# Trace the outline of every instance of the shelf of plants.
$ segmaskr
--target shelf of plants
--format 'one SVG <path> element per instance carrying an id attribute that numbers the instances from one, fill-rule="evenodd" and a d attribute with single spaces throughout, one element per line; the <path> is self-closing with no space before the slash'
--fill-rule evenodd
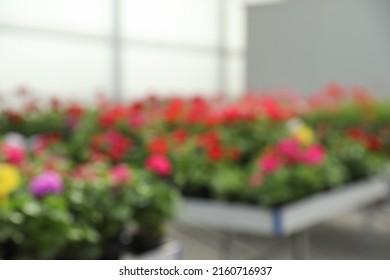
<path id="1" fill-rule="evenodd" d="M 22 105 L 18 111 L 1 102 L 0 111 L 0 258 L 75 258 L 118 258 L 125 251 L 135 254 L 154 249 L 165 239 L 168 223 L 177 211 L 177 201 L 180 194 L 194 203 L 189 205 L 188 220 L 198 214 L 211 220 L 214 216 L 237 218 L 227 224 L 236 227 L 245 223 L 250 229 L 281 234 L 290 233 L 303 227 L 349 210 L 383 197 L 388 192 L 380 180 L 375 179 L 387 163 L 390 149 L 390 104 L 384 101 L 377 102 L 363 89 L 330 85 L 308 99 L 291 92 L 265 92 L 247 95 L 233 102 L 217 97 L 208 99 L 198 98 L 189 99 L 175 98 L 160 100 L 154 97 L 137 102 L 111 102 L 99 96 L 96 104 L 85 106 L 73 101 L 40 101 L 27 90 L 19 90 Z M 260 216 L 269 222 L 258 223 Z M 204 200 L 210 201 L 206 206 L 202 204 Z"/>
<path id="2" fill-rule="evenodd" d="M 186 199 L 184 205 L 182 218 L 185 223 L 200 224 L 221 230 L 254 234 L 259 234 L 272 237 L 288 236 L 302 232 L 316 225 L 331 219 L 353 211 L 358 210 L 365 206 L 382 201 L 388 198 L 389 192 L 389 187 L 384 179 L 377 178 L 373 178 L 349 184 L 333 190 L 318 194 L 312 195 L 303 199 L 277 207 L 271 209 L 257 206 L 203 199 Z"/>

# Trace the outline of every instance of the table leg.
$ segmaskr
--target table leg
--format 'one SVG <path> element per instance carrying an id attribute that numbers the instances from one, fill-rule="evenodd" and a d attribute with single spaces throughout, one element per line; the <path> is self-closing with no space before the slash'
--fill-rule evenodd
<path id="1" fill-rule="evenodd" d="M 364 257 L 367 258 L 372 252 L 375 245 L 375 217 L 376 219 L 375 212 L 376 210 L 374 206 L 370 206 L 365 209 L 364 208 L 363 216 L 364 214 L 363 223 L 363 236 L 362 240 Z"/>
<path id="2" fill-rule="evenodd" d="M 291 248 L 292 258 L 298 260 L 305 260 L 310 259 L 310 247 L 309 232 L 310 231 L 306 230 L 295 234 L 290 237 L 291 239 Z"/>
<path id="3" fill-rule="evenodd" d="M 226 233 L 222 235 L 221 239 L 220 248 L 220 258 L 223 260 L 227 260 L 231 259 L 232 255 L 232 247 L 234 239 L 234 234 L 231 232 L 226 232 Z"/>

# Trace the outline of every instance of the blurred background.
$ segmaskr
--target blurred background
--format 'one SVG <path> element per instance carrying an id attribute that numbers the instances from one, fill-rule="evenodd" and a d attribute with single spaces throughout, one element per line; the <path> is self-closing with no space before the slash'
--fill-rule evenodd
<path id="1" fill-rule="evenodd" d="M 390 90 L 390 1 L 386 0 L 0 0 L 0 95 L 11 100 L 21 86 L 28 88 L 41 98 L 55 97 L 92 101 L 98 92 L 116 100 L 134 100 L 151 95 L 160 97 L 171 96 L 185 97 L 222 95 L 232 99 L 240 97 L 249 92 L 261 90 L 291 89 L 307 95 L 314 93 L 329 82 L 337 82 L 345 86 L 362 85 L 379 97 L 386 97 Z M 383 211 L 377 215 L 373 225 L 378 235 L 376 239 L 368 238 L 364 229 L 366 213 L 364 211 L 337 219 L 312 230 L 313 258 L 390 258 L 390 228 L 386 225 L 387 217 Z M 195 259 L 219 258 L 220 233 L 203 228 L 193 228 L 180 225 L 172 230 L 171 235 L 183 244 L 184 258 Z M 274 240 L 240 234 L 232 258 L 248 258 L 248 254 L 263 254 L 262 258 L 289 258 L 289 251 L 275 249 L 271 246 Z M 350 238 L 349 232 L 354 232 L 356 238 Z"/>
<path id="2" fill-rule="evenodd" d="M 390 40 L 388 33 L 390 3 L 385 0 L 313 0 L 196 0 L 94 0 L 33 0 L 1 0 L 0 5 L 0 89 L 7 93 L 22 85 L 28 85 L 43 94 L 51 95 L 56 94 L 92 99 L 96 91 L 103 91 L 114 97 L 135 99 L 151 92 L 168 95 L 177 94 L 208 94 L 220 92 L 232 97 L 237 97 L 248 90 L 290 87 L 308 93 L 317 90 L 330 81 L 336 81 L 346 85 L 358 83 L 380 93 L 389 88 L 390 60 L 389 48 Z"/>

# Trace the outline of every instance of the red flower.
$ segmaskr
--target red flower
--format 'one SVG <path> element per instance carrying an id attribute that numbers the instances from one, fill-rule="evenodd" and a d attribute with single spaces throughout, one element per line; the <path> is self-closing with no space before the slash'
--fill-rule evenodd
<path id="1" fill-rule="evenodd" d="M 242 115 L 239 107 L 235 106 L 230 106 L 226 108 L 225 109 L 223 115 L 224 122 L 229 123 L 234 123 L 242 119 Z"/>
<path id="2" fill-rule="evenodd" d="M 128 111 L 124 106 L 117 105 L 117 106 L 107 110 L 102 113 L 99 119 L 99 124 L 103 127 L 108 127 L 112 126 L 116 124 L 121 120 L 125 120 L 127 115 Z"/>
<path id="3" fill-rule="evenodd" d="M 262 107 L 267 116 L 272 119 L 276 121 L 280 121 L 286 119 L 287 116 L 285 110 L 281 107 L 279 103 L 272 99 L 268 98 L 262 101 Z"/>
<path id="4" fill-rule="evenodd" d="M 367 134 L 366 133 L 363 129 L 358 127 L 354 127 L 347 130 L 347 135 L 351 138 L 356 140 L 365 138 Z"/>
<path id="5" fill-rule="evenodd" d="M 171 123 L 174 122 L 176 122 L 182 118 L 184 113 L 185 107 L 185 102 L 181 99 L 179 98 L 175 98 L 169 102 L 167 109 L 166 107 L 165 116 L 166 120 Z"/>
<path id="6" fill-rule="evenodd" d="M 15 123 L 19 123 L 23 121 L 23 117 L 18 113 L 14 111 L 8 110 L 4 112 L 4 113 L 10 122 Z"/>
<path id="7" fill-rule="evenodd" d="M 131 111 L 136 112 L 142 111 L 144 108 L 144 104 L 141 102 L 135 102 L 131 107 Z"/>
<path id="8" fill-rule="evenodd" d="M 210 160 L 214 161 L 218 161 L 222 159 L 223 157 L 223 150 L 221 146 L 217 145 L 214 145 L 208 148 L 207 149 L 207 155 Z"/>
<path id="9" fill-rule="evenodd" d="M 178 129 L 173 132 L 173 137 L 175 141 L 179 144 L 184 144 L 187 139 L 188 135 L 187 131 L 183 129 Z"/>
<path id="10" fill-rule="evenodd" d="M 66 113 L 72 117 L 77 118 L 77 119 L 81 117 L 84 113 L 85 112 L 84 108 L 77 104 L 78 103 L 73 103 L 66 109 Z"/>
<path id="11" fill-rule="evenodd" d="M 189 123 L 202 123 L 207 115 L 209 110 L 209 107 L 205 100 L 199 97 L 196 98 L 194 98 L 190 104 L 189 113 L 188 111 L 187 118 L 186 118 Z"/>
<path id="12" fill-rule="evenodd" d="M 157 138 L 153 140 L 148 144 L 148 149 L 150 153 L 155 154 L 167 154 L 169 149 L 168 142 L 163 138 Z"/>
<path id="13" fill-rule="evenodd" d="M 146 160 L 145 167 L 149 170 L 158 174 L 162 176 L 167 176 L 171 174 L 172 170 L 171 164 L 168 158 L 164 155 L 158 154 L 154 154 L 156 155 L 152 155 Z"/>
<path id="14" fill-rule="evenodd" d="M 356 127 L 348 130 L 347 133 L 348 137 L 357 141 L 364 145 L 366 148 L 372 151 L 377 151 L 381 149 L 382 145 L 382 144 L 379 138 L 375 136 L 369 134 L 361 128 Z"/>
<path id="15" fill-rule="evenodd" d="M 220 141 L 219 136 L 216 132 L 208 132 L 203 134 L 202 134 L 198 137 L 197 141 L 198 145 L 206 149 L 215 146 L 219 145 Z"/>
<path id="16" fill-rule="evenodd" d="M 273 173 L 277 171 L 282 165 L 282 161 L 280 157 L 280 156 L 275 153 L 269 153 L 261 158 L 260 163 L 260 169 L 265 172 L 268 173 Z"/>
<path id="17" fill-rule="evenodd" d="M 367 136 L 365 142 L 366 147 L 370 150 L 372 151 L 376 151 L 380 150 L 382 146 L 381 143 L 381 142 L 377 137 L 373 136 Z"/>
<path id="18" fill-rule="evenodd" d="M 115 131 L 109 131 L 104 133 L 94 135 L 91 140 L 91 144 L 93 148 L 95 153 L 100 154 L 107 154 L 112 160 L 117 161 L 124 158 L 124 157 L 131 148 L 132 146 L 132 142 L 130 139 Z"/>
<path id="19" fill-rule="evenodd" d="M 219 111 L 215 110 L 210 112 L 206 115 L 206 119 L 205 121 L 208 126 L 216 126 L 220 125 L 223 121 L 223 113 Z"/>

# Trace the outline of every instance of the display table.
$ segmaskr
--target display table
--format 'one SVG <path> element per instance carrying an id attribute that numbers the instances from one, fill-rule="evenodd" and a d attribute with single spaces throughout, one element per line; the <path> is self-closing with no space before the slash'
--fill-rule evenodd
<path id="1" fill-rule="evenodd" d="M 181 216 L 181 221 L 186 223 L 195 224 L 199 224 L 216 229 L 234 232 L 258 234 L 270 237 L 283 237 L 287 236 L 292 237 L 294 250 L 295 257 L 300 258 L 308 258 L 308 251 L 307 230 L 314 226 L 322 223 L 328 220 L 362 208 L 382 200 L 387 199 L 390 190 L 386 181 L 377 177 L 356 182 L 324 192 L 316 194 L 304 199 L 273 209 L 268 209 L 257 206 L 226 202 L 206 199 L 190 198 L 185 199 L 183 212 Z"/>

